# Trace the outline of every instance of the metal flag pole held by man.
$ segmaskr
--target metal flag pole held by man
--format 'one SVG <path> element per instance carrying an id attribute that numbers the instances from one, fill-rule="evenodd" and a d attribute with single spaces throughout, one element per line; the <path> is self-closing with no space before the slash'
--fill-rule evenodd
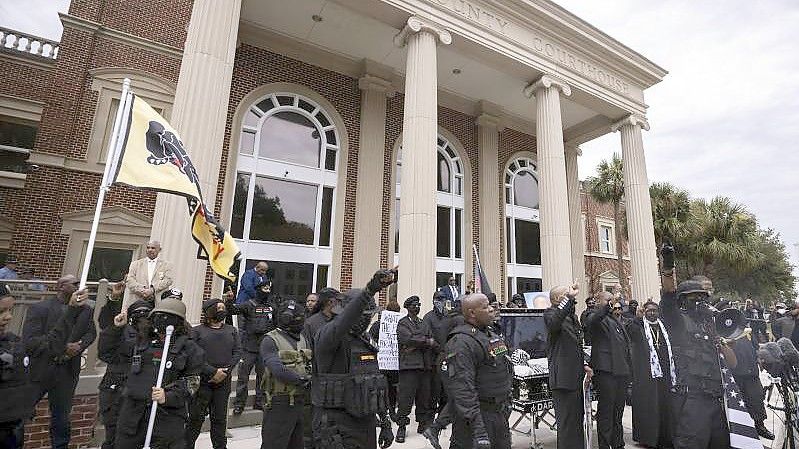
<path id="1" fill-rule="evenodd" d="M 174 326 L 170 325 L 166 327 L 163 355 L 160 361 L 159 370 L 156 383 L 155 388 L 161 388 L 165 370 L 167 363 L 171 340 L 174 330 Z M 146 449 L 150 449 L 150 445 L 155 422 L 155 420 L 158 404 L 157 400 L 154 399 L 152 403 L 145 440 L 143 448 Z"/>

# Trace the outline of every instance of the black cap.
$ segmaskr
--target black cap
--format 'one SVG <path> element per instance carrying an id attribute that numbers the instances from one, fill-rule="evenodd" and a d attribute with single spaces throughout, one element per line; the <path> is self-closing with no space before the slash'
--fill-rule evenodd
<path id="1" fill-rule="evenodd" d="M 161 298 L 161 300 L 168 298 L 175 298 L 181 300 L 183 299 L 183 294 L 181 290 L 176 288 L 170 288 L 162 293 Z"/>
<path id="2" fill-rule="evenodd" d="M 216 298 L 210 298 L 212 299 L 205 300 L 202 305 L 202 310 L 204 311 L 212 307 L 216 307 L 216 304 L 224 302 L 220 299 Z"/>
<path id="3" fill-rule="evenodd" d="M 138 311 L 144 312 L 148 314 L 154 307 L 152 302 L 145 300 L 137 300 L 127 307 L 127 312 L 128 316 L 131 316 Z"/>
<path id="4" fill-rule="evenodd" d="M 415 303 L 420 305 L 420 299 L 418 296 L 414 295 L 409 297 L 404 301 L 403 306 L 405 308 L 407 308 L 411 305 Z"/>

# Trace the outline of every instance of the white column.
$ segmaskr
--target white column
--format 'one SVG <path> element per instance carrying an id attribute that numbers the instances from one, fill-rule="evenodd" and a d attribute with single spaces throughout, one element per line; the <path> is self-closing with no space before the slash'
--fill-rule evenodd
<path id="1" fill-rule="evenodd" d="M 498 116 L 488 111 L 484 108 L 484 112 L 477 118 L 479 154 L 479 166 L 478 175 L 480 201 L 479 216 L 479 236 L 478 249 L 482 266 L 492 290 L 502 299 L 503 295 L 501 279 L 501 239 L 503 214 L 500 199 L 500 186 L 498 153 L 499 133 L 502 129 Z"/>
<path id="2" fill-rule="evenodd" d="M 356 209 L 355 232 L 353 255 L 353 287 L 362 287 L 368 282 L 375 271 L 380 268 L 382 212 L 383 200 L 382 196 L 385 146 L 386 110 L 386 97 L 393 94 L 390 82 L 377 76 L 367 73 L 359 81 L 361 97 L 360 146 L 358 156 L 358 180 L 356 190 Z"/>
<path id="3" fill-rule="evenodd" d="M 578 158 L 581 154 L 580 148 L 576 146 L 570 146 L 565 149 L 566 158 L 565 162 L 568 200 L 569 206 L 569 219 L 570 229 L 572 278 L 576 280 L 580 289 L 580 299 L 587 297 L 590 293 L 586 281 L 584 251 L 584 235 L 581 210 L 581 201 L 579 180 L 578 173 Z M 581 301 L 578 304 L 578 311 L 585 307 L 585 303 Z"/>
<path id="4" fill-rule="evenodd" d="M 437 108 L 437 43 L 450 44 L 452 40 L 448 31 L 423 19 L 414 16 L 409 18 L 405 27 L 395 38 L 395 43 L 408 47 L 406 67 L 403 126 L 402 183 L 400 207 L 400 242 L 399 246 L 400 268 L 398 295 L 399 302 L 412 295 L 417 295 L 421 298 L 429 298 L 435 288 L 436 214 Z"/>
<path id="5" fill-rule="evenodd" d="M 570 88 L 565 82 L 549 75 L 545 75 L 526 87 L 524 92 L 529 97 L 536 97 L 536 137 L 541 217 L 540 221 L 543 281 L 544 291 L 559 285 L 568 285 L 573 281 L 572 276 L 571 256 L 572 252 L 569 221 L 569 210 L 567 190 L 564 145 L 560 101 L 560 95 L 570 96 Z"/>
<path id="6" fill-rule="evenodd" d="M 621 140 L 624 175 L 624 195 L 628 229 L 628 243 L 631 262 L 632 288 L 632 298 L 642 303 L 650 297 L 658 299 L 660 287 L 658 272 L 657 252 L 655 244 L 651 203 L 641 129 L 649 130 L 649 125 L 644 117 L 631 115 L 612 126 L 612 131 L 621 131 Z"/>
<path id="7" fill-rule="evenodd" d="M 173 110 L 170 122 L 178 131 L 197 170 L 203 195 L 209 209 L 213 210 L 218 186 L 221 155 L 229 98 L 241 6 L 241 0 L 195 0 L 185 44 Z M 189 322 L 199 321 L 201 303 L 203 299 L 207 261 L 196 259 L 197 247 L 190 234 L 191 227 L 185 199 L 172 195 L 158 194 L 153 222 L 153 238 L 161 241 L 164 258 L 173 263 L 175 280 L 173 286 L 183 290 Z"/>

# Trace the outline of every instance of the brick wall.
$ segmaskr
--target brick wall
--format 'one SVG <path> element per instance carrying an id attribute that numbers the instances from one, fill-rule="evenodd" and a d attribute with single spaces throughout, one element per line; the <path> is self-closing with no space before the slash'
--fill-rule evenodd
<path id="1" fill-rule="evenodd" d="M 76 396 L 73 398 L 70 418 L 71 426 L 71 433 L 70 448 L 82 448 L 89 447 L 94 434 L 94 425 L 97 420 L 98 394 Z M 50 437 L 49 433 L 50 423 L 50 417 L 48 401 L 44 399 L 37 404 L 34 419 L 25 426 L 25 440 L 24 449 L 41 449 L 50 447 Z"/>

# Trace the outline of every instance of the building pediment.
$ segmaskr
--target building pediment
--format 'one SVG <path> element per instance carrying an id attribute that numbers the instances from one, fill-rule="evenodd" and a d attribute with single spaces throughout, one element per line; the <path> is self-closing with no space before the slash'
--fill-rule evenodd
<path id="1" fill-rule="evenodd" d="M 145 238 L 149 235 L 152 224 L 152 220 L 144 215 L 121 206 L 111 206 L 102 210 L 100 220 L 100 230 L 105 233 L 122 234 L 126 234 L 140 236 Z M 69 234 L 74 231 L 90 231 L 94 216 L 94 209 L 62 214 L 62 218 L 63 222 L 61 232 L 63 234 Z"/>

